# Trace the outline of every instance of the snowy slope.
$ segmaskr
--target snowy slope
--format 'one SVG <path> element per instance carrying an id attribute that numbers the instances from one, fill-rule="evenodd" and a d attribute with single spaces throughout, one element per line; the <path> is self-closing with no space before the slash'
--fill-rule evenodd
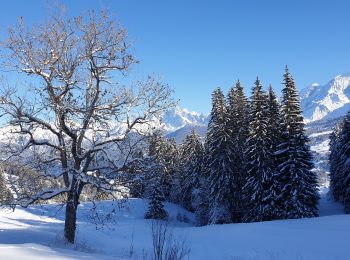
<path id="1" fill-rule="evenodd" d="M 304 89 L 300 92 L 301 101 L 301 105 L 304 113 L 304 116 L 307 122 L 311 122 L 320 120 L 331 119 L 339 117 L 345 115 L 350 108 L 350 74 L 344 74 L 336 77 L 329 82 L 325 85 L 320 85 L 315 83 L 308 87 Z"/>
<path id="2" fill-rule="evenodd" d="M 196 125 L 188 124 L 190 125 L 186 125 L 174 131 L 170 132 L 166 135 L 169 138 L 174 138 L 178 144 L 182 143 L 185 138 L 188 134 L 190 134 L 193 129 L 198 133 L 202 141 L 204 142 L 204 137 L 205 139 L 207 129 L 207 125 Z"/>
<path id="3" fill-rule="evenodd" d="M 342 209 L 327 197 L 325 192 L 320 205 L 322 217 L 309 219 L 287 220 L 256 223 L 217 225 L 198 227 L 189 224 L 176 221 L 176 215 L 188 215 L 189 220 L 194 216 L 173 204 L 167 204 L 167 209 L 172 215 L 171 230 L 177 238 L 184 237 L 189 243 L 191 249 L 189 259 L 207 260 L 218 259 L 257 259 L 261 260 L 284 259 L 315 259 L 319 260 L 338 259 L 349 259 L 350 255 L 348 248 L 348 235 L 350 231 L 350 215 L 342 215 Z M 88 217 L 91 205 L 86 203 L 79 206 L 77 237 L 77 245 L 73 247 L 63 243 L 61 236 L 63 225 L 63 212 L 53 205 L 41 207 L 36 206 L 26 210 L 17 208 L 15 212 L 0 212 L 0 259 L 143 259 L 144 254 L 151 249 L 150 223 L 142 218 L 147 206 L 147 202 L 139 199 L 130 199 L 126 207 L 117 211 L 115 222 L 110 222 L 101 229 L 100 225 L 98 230 Z M 106 214 L 115 206 L 110 202 L 100 202 L 97 207 Z"/>
<path id="4" fill-rule="evenodd" d="M 17 208 L 15 212 L 5 211 L 0 211 L 0 260 L 11 259 L 142 259 L 144 253 L 149 251 L 151 243 L 150 223 L 143 218 L 145 212 L 148 206 L 148 202 L 140 199 L 130 199 L 127 203 L 123 204 L 123 208 L 119 208 L 121 204 L 109 201 L 97 203 L 97 210 L 99 213 L 99 218 L 92 218 L 91 213 L 92 203 L 83 203 L 79 205 L 78 213 L 78 217 L 76 245 L 72 246 L 65 243 L 62 237 L 64 222 L 64 208 L 57 205 L 34 206 L 28 209 Z M 168 202 L 166 208 L 170 214 L 171 225 L 175 228 L 187 227 L 191 224 L 176 221 L 178 216 L 185 216 L 190 221 L 194 221 L 193 215 L 182 208 Z M 100 220 L 106 218 L 113 209 L 117 209 L 117 214 L 112 216 L 110 220 L 101 224 Z M 131 246 L 135 246 L 133 257 L 130 257 Z"/>

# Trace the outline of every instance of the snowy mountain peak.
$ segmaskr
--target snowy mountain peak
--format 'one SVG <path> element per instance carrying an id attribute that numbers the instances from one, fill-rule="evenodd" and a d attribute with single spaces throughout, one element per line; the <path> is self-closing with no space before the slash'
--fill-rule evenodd
<path id="1" fill-rule="evenodd" d="M 343 116 L 350 107 L 350 72 L 345 74 L 339 75 L 337 76 L 325 85 L 313 84 L 306 88 L 302 90 L 300 94 L 301 98 L 301 104 L 306 122 L 310 122 L 317 121 L 323 119 L 329 119 L 338 117 Z"/>
<path id="2" fill-rule="evenodd" d="M 174 131 L 183 127 L 186 126 L 192 125 L 193 126 L 202 126 L 207 125 L 209 116 L 208 115 L 190 111 L 187 109 L 183 109 L 178 106 L 174 107 L 176 108 L 171 109 L 165 113 L 162 119 L 162 123 L 164 124 L 166 130 L 169 131 Z"/>

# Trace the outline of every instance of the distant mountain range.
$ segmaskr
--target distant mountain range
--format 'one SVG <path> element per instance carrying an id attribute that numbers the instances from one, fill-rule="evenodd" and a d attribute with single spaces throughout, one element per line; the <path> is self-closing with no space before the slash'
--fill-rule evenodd
<path id="1" fill-rule="evenodd" d="M 304 113 L 304 117 L 306 122 L 313 122 L 321 120 L 328 120 L 333 119 L 344 116 L 350 108 L 350 74 L 343 74 L 336 77 L 324 85 L 320 85 L 315 83 L 308 87 L 304 89 L 300 92 L 301 104 Z"/>
<path id="2" fill-rule="evenodd" d="M 188 111 L 187 109 L 182 109 L 178 106 L 176 107 L 171 109 L 163 115 L 162 122 L 166 131 L 171 132 L 175 131 L 187 126 L 205 126 L 208 124 L 209 120 L 209 115 L 207 114 L 203 114 L 195 112 Z"/>
<path id="3" fill-rule="evenodd" d="M 182 109 L 178 106 L 165 113 L 163 117 L 161 122 L 165 131 L 167 132 L 167 137 L 171 138 L 175 138 L 178 143 L 182 142 L 188 133 L 189 134 L 194 128 L 198 132 L 201 137 L 205 137 L 207 127 L 209 120 L 209 114 L 203 114 L 195 112 L 188 111 L 187 109 Z"/>

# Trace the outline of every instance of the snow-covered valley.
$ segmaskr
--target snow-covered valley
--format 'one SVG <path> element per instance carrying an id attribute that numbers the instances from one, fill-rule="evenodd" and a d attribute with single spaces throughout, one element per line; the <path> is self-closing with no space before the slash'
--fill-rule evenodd
<path id="1" fill-rule="evenodd" d="M 321 190 L 320 213 L 319 218 L 275 221 L 257 223 L 216 225 L 197 227 L 190 223 L 178 221 L 186 218 L 191 223 L 194 215 L 172 204 L 165 205 L 171 217 L 169 226 L 175 237 L 179 239 L 186 239 L 190 248 L 189 259 L 267 259 L 319 259 L 348 259 L 347 238 L 350 231 L 350 216 L 342 213 L 341 206 L 331 201 L 326 194 L 327 190 Z M 143 215 L 147 207 L 147 201 L 138 199 L 129 199 L 123 207 L 117 210 L 115 216 L 102 226 L 97 224 L 89 217 L 91 204 L 86 203 L 79 206 L 79 211 L 77 231 L 77 242 L 75 246 L 69 246 L 64 243 L 62 236 L 64 210 L 57 205 L 41 206 L 34 206 L 27 209 L 18 208 L 14 212 L 0 211 L 0 259 L 148 259 L 152 248 L 151 230 L 149 221 L 144 219 Z M 118 208 L 117 204 L 109 201 L 98 203 L 98 209 L 106 213 L 114 207 Z"/>

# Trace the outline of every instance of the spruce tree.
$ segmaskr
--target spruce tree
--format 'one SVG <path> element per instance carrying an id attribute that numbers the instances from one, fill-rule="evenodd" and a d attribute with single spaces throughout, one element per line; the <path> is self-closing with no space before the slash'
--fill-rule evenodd
<path id="1" fill-rule="evenodd" d="M 267 106 L 268 111 L 267 132 L 271 154 L 273 158 L 273 170 L 276 172 L 279 164 L 277 152 L 283 137 L 283 128 L 280 126 L 284 124 L 283 123 L 281 111 L 281 107 L 278 101 L 275 92 L 270 84 L 268 92 L 268 108 Z"/>
<path id="2" fill-rule="evenodd" d="M 149 148 L 149 152 L 147 160 L 150 166 L 149 172 L 151 173 L 150 176 L 155 174 L 155 167 L 158 171 L 159 178 L 160 191 L 164 197 L 164 199 L 170 201 L 177 202 L 175 196 L 174 191 L 178 189 L 179 160 L 179 156 L 175 140 L 173 139 L 166 139 L 162 132 L 157 131 L 150 137 Z"/>
<path id="3" fill-rule="evenodd" d="M 194 211 L 194 202 L 195 198 L 198 194 L 200 186 L 201 178 L 203 179 L 202 170 L 204 151 L 203 145 L 200 141 L 199 136 L 195 130 L 193 129 L 191 133 L 187 135 L 181 147 L 181 154 L 182 170 L 182 174 L 180 190 L 180 202 L 187 210 Z"/>
<path id="4" fill-rule="evenodd" d="M 248 136 L 248 102 L 243 89 L 238 79 L 235 87 L 231 88 L 228 94 L 227 101 L 227 129 L 230 135 L 231 142 L 233 143 L 232 164 L 233 169 L 232 184 L 232 203 L 230 211 L 234 222 L 240 222 L 242 219 L 244 208 L 244 198 L 242 194 L 243 190 L 242 189 L 245 184 L 246 176 L 246 159 L 244 155 L 245 147 Z"/>
<path id="5" fill-rule="evenodd" d="M 343 123 L 341 123 L 336 125 L 332 132 L 330 136 L 330 153 L 329 157 L 330 171 L 330 189 L 333 195 L 335 201 L 343 202 L 345 191 L 345 179 L 346 175 L 344 176 L 341 170 L 343 167 L 345 157 L 343 157 L 341 151 L 341 147 L 343 147 L 344 137 Z"/>
<path id="6" fill-rule="evenodd" d="M 280 187 L 280 193 L 278 197 L 277 207 L 280 213 L 279 218 L 294 218 L 313 217 L 318 215 L 317 203 L 319 198 L 317 184 L 317 176 L 312 170 L 313 167 L 312 156 L 308 143 L 308 139 L 304 131 L 304 124 L 298 93 L 293 79 L 286 66 L 284 77 L 284 87 L 282 91 L 283 97 L 282 103 L 283 129 L 283 138 L 278 148 L 279 164 L 278 168 L 283 186 Z"/>
<path id="7" fill-rule="evenodd" d="M 330 159 L 331 183 L 331 188 L 333 195 L 335 199 L 343 204 L 346 213 L 350 213 L 350 172 L 349 168 L 350 154 L 350 111 L 349 111 L 338 128 L 336 128 L 331 136 L 331 141 L 330 146 L 331 150 Z"/>
<path id="8" fill-rule="evenodd" d="M 161 192 L 160 191 L 159 187 L 159 183 L 155 183 L 152 188 L 153 191 L 150 199 L 148 211 L 145 214 L 145 218 L 148 219 L 160 219 L 165 220 L 168 218 L 168 214 L 164 208 L 163 201 L 163 197 Z"/>
<path id="9" fill-rule="evenodd" d="M 178 148 L 176 142 L 174 138 L 165 139 L 165 146 L 163 152 L 163 159 L 165 162 L 165 176 L 164 181 L 165 179 L 164 186 L 169 189 L 166 189 L 165 196 L 166 200 L 176 203 L 180 203 L 180 198 L 179 194 L 182 169 L 182 161 L 180 160 L 180 156 Z"/>
<path id="10" fill-rule="evenodd" d="M 232 222 L 230 209 L 233 202 L 232 194 L 233 192 L 232 182 L 233 170 L 232 161 L 234 144 L 233 144 L 226 126 L 227 114 L 225 98 L 220 88 L 217 88 L 212 95 L 212 108 L 210 121 L 208 127 L 206 142 L 208 169 L 209 173 L 208 181 L 210 190 L 209 197 L 209 214 L 208 219 L 210 224 L 221 223 L 228 223 Z"/>
<path id="11" fill-rule="evenodd" d="M 208 144 L 207 139 L 206 137 L 206 141 L 204 144 L 204 151 L 202 164 L 201 169 L 201 176 L 199 184 L 199 189 L 194 198 L 194 202 L 195 213 L 198 225 L 200 226 L 207 225 L 209 222 L 209 213 L 210 189 L 209 179 L 210 173 L 210 162 Z"/>
<path id="12" fill-rule="evenodd" d="M 11 193 L 7 187 L 6 182 L 5 176 L 4 176 L 3 172 L 0 172 L 0 206 L 3 205 L 7 205 L 11 202 L 12 198 L 13 198 Z"/>
<path id="13" fill-rule="evenodd" d="M 167 219 L 167 213 L 164 209 L 163 200 L 169 200 L 170 196 L 172 182 L 173 178 L 171 168 L 171 162 L 169 157 L 171 157 L 168 153 L 169 145 L 162 132 L 160 131 L 156 131 L 151 135 L 149 140 L 148 155 L 143 161 L 145 174 L 144 180 L 146 181 L 145 196 L 150 199 L 148 211 L 145 214 L 145 218 L 150 219 Z"/>
<path id="14" fill-rule="evenodd" d="M 245 216 L 245 221 L 262 221 L 275 219 L 275 207 L 276 193 L 277 189 L 274 177 L 273 160 L 273 154 L 271 150 L 271 143 L 270 136 L 268 136 L 268 130 L 269 116 L 268 97 L 262 89 L 259 79 L 257 79 L 253 88 L 253 94 L 251 100 L 251 104 L 249 122 L 249 137 L 247 143 L 247 148 L 246 153 L 248 162 L 247 167 L 248 175 L 246 184 L 244 188 L 247 196 L 248 206 L 249 209 Z"/>
<path id="15" fill-rule="evenodd" d="M 201 178 L 200 181 L 200 185 L 197 193 L 195 194 L 193 203 L 194 207 L 195 217 L 196 215 L 197 224 L 200 226 L 207 225 L 209 222 L 209 210 L 210 192 L 208 188 L 209 186 L 209 180 L 206 178 Z"/>

